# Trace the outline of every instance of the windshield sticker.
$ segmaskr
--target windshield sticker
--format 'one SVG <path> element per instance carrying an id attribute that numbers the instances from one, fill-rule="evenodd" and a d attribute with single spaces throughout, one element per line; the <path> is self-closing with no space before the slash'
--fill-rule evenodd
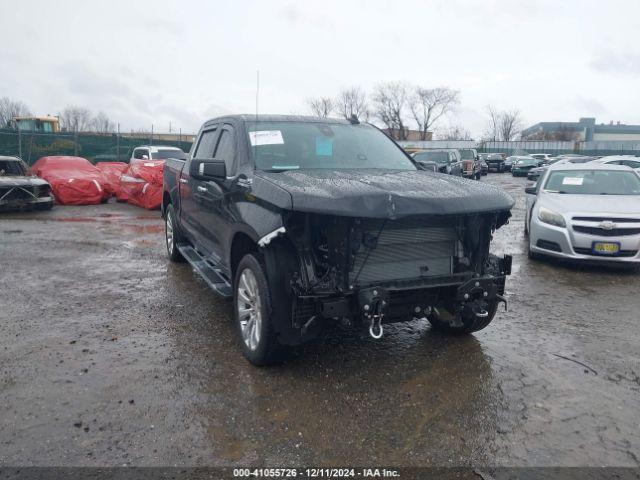
<path id="1" fill-rule="evenodd" d="M 331 138 L 323 137 L 316 137 L 316 156 L 332 156 L 332 145 L 333 141 Z"/>
<path id="2" fill-rule="evenodd" d="M 273 130 L 269 131 L 255 131 L 249 132 L 250 141 L 252 146 L 285 144 L 280 130 Z"/>
<path id="3" fill-rule="evenodd" d="M 584 178 L 580 177 L 564 177 L 562 183 L 564 185 L 570 185 L 579 186 L 583 185 Z"/>

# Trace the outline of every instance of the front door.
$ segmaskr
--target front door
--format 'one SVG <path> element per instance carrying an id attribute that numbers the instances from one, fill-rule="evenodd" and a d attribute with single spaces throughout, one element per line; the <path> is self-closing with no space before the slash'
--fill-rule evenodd
<path id="1" fill-rule="evenodd" d="M 222 254 L 223 237 L 228 233 L 231 220 L 231 212 L 229 208 L 229 191 L 230 181 L 226 179 L 207 180 L 201 183 L 201 199 L 199 212 L 203 228 L 207 233 L 211 247 L 210 255 L 217 264 L 224 258 Z M 215 161 L 224 161 L 228 177 L 233 177 L 235 169 L 234 163 L 235 153 L 235 132 L 233 126 L 226 123 L 220 131 L 213 157 Z"/>
<path id="2" fill-rule="evenodd" d="M 217 125 L 201 133 L 196 147 L 192 156 L 188 159 L 179 179 L 181 204 L 180 213 L 180 222 L 193 245 L 203 254 L 208 255 L 213 251 L 213 243 L 206 231 L 203 221 L 203 211 L 206 203 L 207 191 L 206 183 L 190 175 L 191 161 L 199 159 L 212 159 L 219 134 Z"/>

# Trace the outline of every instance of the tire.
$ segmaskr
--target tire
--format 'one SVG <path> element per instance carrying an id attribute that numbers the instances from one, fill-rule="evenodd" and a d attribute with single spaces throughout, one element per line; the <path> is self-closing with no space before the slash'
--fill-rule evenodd
<path id="1" fill-rule="evenodd" d="M 529 259 L 532 260 L 538 260 L 541 256 L 537 253 L 532 251 L 531 249 L 531 245 L 530 232 L 528 236 L 527 234 L 527 254 Z"/>
<path id="2" fill-rule="evenodd" d="M 476 180 L 480 180 L 482 175 L 481 172 L 476 172 L 475 177 Z"/>
<path id="3" fill-rule="evenodd" d="M 180 263 L 186 261 L 176 246 L 178 243 L 182 243 L 183 239 L 179 230 L 172 204 L 167 207 L 165 218 L 165 242 L 169 259 L 173 262 Z"/>
<path id="4" fill-rule="evenodd" d="M 490 307 L 488 311 L 488 316 L 484 318 L 480 318 L 476 317 L 471 320 L 463 320 L 463 325 L 456 327 L 451 326 L 449 322 L 442 318 L 442 312 L 438 313 L 433 312 L 429 315 L 428 319 L 433 329 L 437 331 L 449 334 L 469 334 L 486 328 L 492 321 L 496 313 L 498 305 L 498 302 L 494 302 Z"/>
<path id="5" fill-rule="evenodd" d="M 265 272 L 265 266 L 256 254 L 247 254 L 240 260 L 234 276 L 233 295 L 234 318 L 243 355 L 253 366 L 263 366 L 272 365 L 280 362 L 284 359 L 286 351 L 284 346 L 280 344 L 273 326 L 272 316 L 274 311 L 272 301 L 272 296 Z"/>

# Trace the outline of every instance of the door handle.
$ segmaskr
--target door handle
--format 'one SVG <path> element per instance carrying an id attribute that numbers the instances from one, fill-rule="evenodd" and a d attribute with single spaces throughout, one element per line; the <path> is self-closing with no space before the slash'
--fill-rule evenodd
<path id="1" fill-rule="evenodd" d="M 207 188 L 202 186 L 197 186 L 197 190 L 200 192 L 205 193 L 207 192 Z"/>
<path id="2" fill-rule="evenodd" d="M 188 180 L 183 178 L 180 178 L 179 181 L 180 183 L 184 183 L 184 184 L 188 183 Z"/>

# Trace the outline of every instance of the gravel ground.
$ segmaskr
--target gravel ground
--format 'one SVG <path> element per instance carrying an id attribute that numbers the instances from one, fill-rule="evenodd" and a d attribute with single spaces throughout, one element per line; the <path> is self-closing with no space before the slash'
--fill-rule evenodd
<path id="1" fill-rule="evenodd" d="M 388 327 L 379 342 L 342 330 L 297 350 L 285 365 L 266 369 L 253 368 L 241 358 L 232 326 L 230 303 L 216 298 L 186 265 L 171 265 L 165 258 L 160 214 L 117 203 L 86 207 L 56 207 L 50 212 L 2 214 L 0 221 L 0 465 L 169 466 L 289 465 L 490 466 L 640 466 L 640 326 L 638 320 L 640 274 L 624 271 L 581 268 L 527 260 L 523 236 L 524 180 L 493 173 L 481 180 L 501 185 L 518 200 L 511 223 L 497 232 L 493 250 L 514 255 L 513 273 L 506 286 L 511 311 L 499 313 L 489 328 L 465 338 L 452 338 L 432 332 L 426 320 Z"/>

